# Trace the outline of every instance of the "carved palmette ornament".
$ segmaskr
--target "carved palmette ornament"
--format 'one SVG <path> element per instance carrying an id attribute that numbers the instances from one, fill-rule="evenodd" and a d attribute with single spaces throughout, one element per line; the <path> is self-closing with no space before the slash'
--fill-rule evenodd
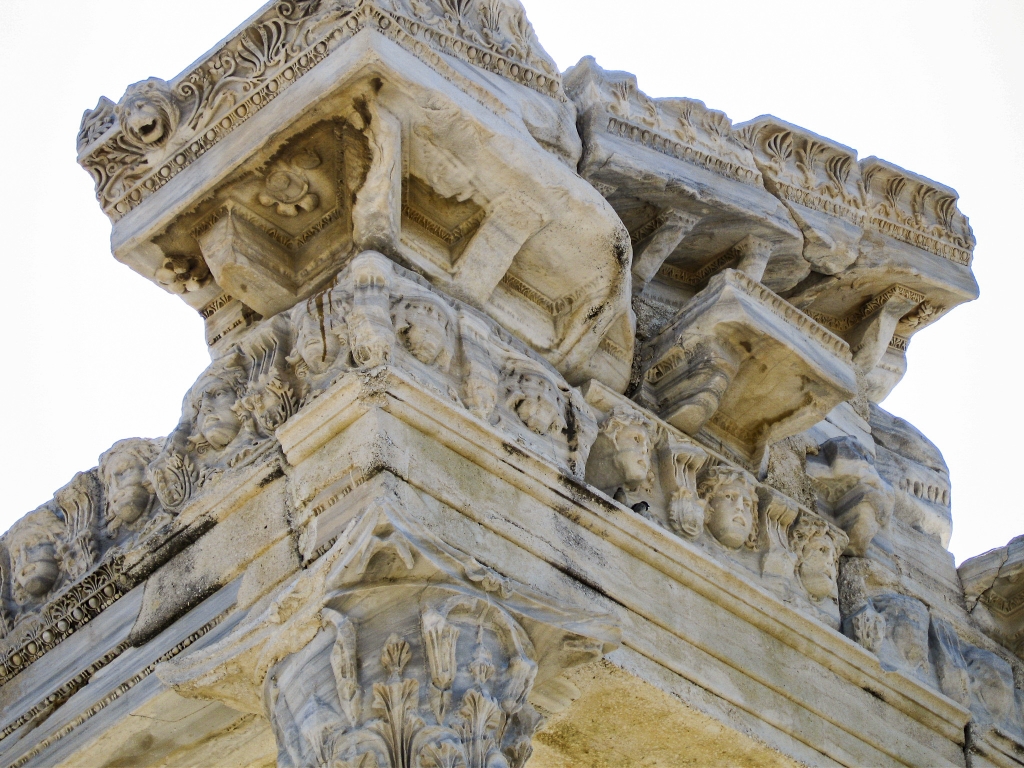
<path id="1" fill-rule="evenodd" d="M 156 673 L 186 696 L 218 699 L 237 709 L 269 716 L 279 744 L 279 766 L 346 765 L 406 768 L 463 766 L 467 768 L 521 768 L 531 753 L 530 740 L 541 719 L 528 702 L 532 691 L 571 667 L 595 659 L 618 642 L 608 619 L 557 604 L 551 599 L 498 578 L 479 578 L 483 565 L 440 541 L 416 520 L 423 504 L 411 489 L 401 485 L 371 501 L 329 551 L 300 576 L 280 588 L 264 611 L 243 620 L 230 634 L 212 646 L 159 667 Z"/>
<path id="2" fill-rule="evenodd" d="M 63 535 L 57 539 L 58 553 L 67 579 L 74 580 L 82 576 L 99 560 L 99 546 L 97 539 L 102 502 L 101 486 L 94 470 L 86 473 L 78 473 L 71 482 L 55 494 L 54 500 L 63 517 L 64 527 Z"/>

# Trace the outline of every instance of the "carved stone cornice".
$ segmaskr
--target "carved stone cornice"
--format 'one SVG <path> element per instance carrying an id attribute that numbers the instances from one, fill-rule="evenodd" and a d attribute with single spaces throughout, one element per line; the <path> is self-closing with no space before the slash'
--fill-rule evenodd
<path id="1" fill-rule="evenodd" d="M 958 571 L 963 584 L 968 608 L 973 609 L 986 633 L 1024 659 L 1024 578 L 1024 537 L 1016 537 L 1005 546 L 969 559 L 960 565 Z"/>
<path id="2" fill-rule="evenodd" d="M 639 89 L 635 76 L 625 72 L 604 71 L 591 57 L 586 57 L 567 74 L 566 89 L 572 98 L 591 115 L 592 125 L 596 129 L 744 184 L 762 187 L 762 177 L 749 152 L 733 135 L 731 121 L 723 112 L 710 109 L 701 101 L 681 98 L 651 99 Z"/>
<path id="3" fill-rule="evenodd" d="M 737 269 L 724 271 L 712 278 L 707 287 L 690 302 L 671 325 L 644 346 L 641 360 L 644 378 L 643 394 L 661 417 L 691 435 L 709 423 L 733 441 L 732 448 L 759 462 L 764 444 L 803 430 L 856 389 L 848 343 Z M 759 391 L 761 375 L 753 372 L 766 366 L 776 353 L 786 359 L 786 370 L 804 369 L 805 374 L 774 383 L 771 393 Z M 752 364 L 752 343 L 758 345 L 757 362 Z"/>
<path id="4" fill-rule="evenodd" d="M 138 670 L 119 685 L 59 729 L 31 746 L 26 752 L 8 766 L 8 768 L 21 768 L 37 756 L 71 734 L 80 727 L 130 691 L 154 672 L 160 664 L 173 659 L 218 626 L 227 616 L 227 612 L 223 612 L 192 632 L 152 662 Z M 63 695 L 62 690 L 68 692 L 68 697 L 74 693 L 73 689 L 78 683 L 77 677 L 52 694 L 52 701 L 48 700 L 39 705 L 40 711 L 45 713 L 49 706 L 59 706 Z M 90 672 L 84 679 L 86 683 L 96 672 Z M 116 649 L 110 653 L 121 654 Z M 97 672 L 104 664 L 98 667 L 94 664 Z"/>
<path id="5" fill-rule="evenodd" d="M 951 189 L 873 157 L 858 161 L 855 150 L 773 117 L 761 117 L 739 126 L 737 134 L 754 153 L 772 191 L 786 201 L 846 222 L 860 229 L 870 229 L 966 267 L 970 267 L 975 240 L 966 218 L 957 207 L 958 195 Z M 854 242 L 860 233 L 853 233 Z"/>
<path id="6" fill-rule="evenodd" d="M 481 87 L 471 85 L 440 55 L 459 59 L 564 102 L 565 98 L 557 68 L 540 46 L 518 0 L 505 0 L 480 6 L 447 0 L 403 0 L 386 9 L 369 0 L 286 0 L 273 5 L 196 68 L 167 83 L 151 80 L 148 97 L 158 93 L 160 134 L 154 142 L 121 124 L 126 119 L 134 126 L 131 101 L 139 95 L 131 89 L 113 111 L 104 102 L 85 114 L 79 136 L 79 160 L 96 181 L 97 197 L 108 216 L 117 221 L 327 58 L 335 49 L 364 29 L 373 30 L 402 46 L 447 78 L 464 83 L 470 93 L 499 111 L 502 105 Z"/>
<path id="7" fill-rule="evenodd" d="M 966 216 L 957 208 L 958 194 L 952 189 L 874 157 L 870 157 L 860 161 L 863 184 L 864 207 L 868 215 L 867 224 L 878 232 L 942 257 L 962 266 L 970 267 L 976 241 Z"/>

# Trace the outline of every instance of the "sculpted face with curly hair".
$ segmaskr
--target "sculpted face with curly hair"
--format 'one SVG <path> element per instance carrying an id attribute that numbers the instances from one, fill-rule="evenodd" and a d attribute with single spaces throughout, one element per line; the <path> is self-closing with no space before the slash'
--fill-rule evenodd
<path id="1" fill-rule="evenodd" d="M 105 488 L 107 503 L 106 517 L 109 530 L 114 531 L 122 525 L 132 525 L 151 508 L 155 492 L 146 470 L 147 466 L 159 455 L 159 447 L 155 441 L 133 438 L 117 442 L 99 458 L 99 472 Z"/>
<path id="2" fill-rule="evenodd" d="M 16 523 L 7 535 L 7 546 L 10 552 L 12 571 L 12 591 L 16 601 L 22 604 L 44 597 L 52 590 L 60 574 L 60 569 L 56 547 L 59 523 L 51 511 L 44 506 Z"/>
<path id="3" fill-rule="evenodd" d="M 753 546 L 757 536 L 757 504 L 756 489 L 743 473 L 727 467 L 716 467 L 709 470 L 700 483 L 699 492 L 706 500 L 706 526 L 717 540 L 728 548 L 737 549 L 743 546 Z"/>

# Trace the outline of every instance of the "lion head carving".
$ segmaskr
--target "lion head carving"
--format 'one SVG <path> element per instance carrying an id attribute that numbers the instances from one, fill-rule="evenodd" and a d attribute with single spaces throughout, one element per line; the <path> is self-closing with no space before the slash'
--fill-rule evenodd
<path id="1" fill-rule="evenodd" d="M 180 119 L 180 110 L 174 95 L 166 82 L 156 77 L 131 85 L 114 109 L 125 137 L 140 149 L 147 150 L 165 145 L 178 126 Z"/>

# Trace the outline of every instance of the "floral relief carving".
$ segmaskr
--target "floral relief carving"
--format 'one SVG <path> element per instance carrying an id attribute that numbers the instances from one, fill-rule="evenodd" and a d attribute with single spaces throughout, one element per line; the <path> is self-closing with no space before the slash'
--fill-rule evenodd
<path id="1" fill-rule="evenodd" d="M 445 0 L 283 0 L 270 8 L 201 63 L 171 83 L 154 78 L 131 86 L 115 108 L 116 124 L 102 114 L 102 104 L 83 116 L 78 149 L 93 148 L 79 160 L 95 179 L 98 199 L 109 216 L 117 220 L 323 61 L 360 30 L 369 28 L 400 44 L 449 77 L 460 77 L 434 50 L 468 62 L 547 95 L 564 100 L 558 68 L 541 47 L 520 3 L 515 0 L 464 3 Z M 264 195 L 282 216 L 315 209 L 314 195 L 302 189 L 301 173 L 294 169 L 283 169 L 271 174 Z M 102 137 L 98 146 L 89 142 Z"/>
<path id="2" fill-rule="evenodd" d="M 321 166 L 321 159 L 317 153 L 309 149 L 299 153 L 289 161 L 276 164 L 267 174 L 263 186 L 263 191 L 259 193 L 257 198 L 260 204 L 269 208 L 274 208 L 277 214 L 286 217 L 296 217 L 300 211 L 308 213 L 317 209 L 320 204 L 319 196 L 310 191 L 310 180 L 306 172 Z"/>
<path id="3" fill-rule="evenodd" d="M 265 610 L 243 621 L 220 641 L 161 667 L 157 673 L 184 695 L 219 700 L 246 711 L 263 711 L 269 718 L 278 740 L 279 766 L 342 765 L 412 768 L 423 766 L 461 766 L 465 768 L 522 768 L 531 753 L 530 741 L 541 719 L 528 700 L 539 680 L 595 659 L 615 645 L 617 635 L 604 618 L 581 612 L 517 585 L 498 604 L 465 575 L 475 561 L 434 537 L 412 512 L 421 503 L 411 488 L 373 498 L 346 533 L 307 571 L 280 587 Z"/>
<path id="4" fill-rule="evenodd" d="M 209 268 L 201 258 L 178 255 L 165 259 L 161 267 L 156 271 L 155 276 L 158 282 L 171 292 L 180 294 L 194 292 L 206 286 L 211 278 Z"/>
<path id="5" fill-rule="evenodd" d="M 730 120 L 723 112 L 710 109 L 700 100 L 681 98 L 652 99 L 638 88 L 635 76 L 625 72 L 604 71 L 592 57 L 586 57 L 567 75 L 566 90 L 582 109 L 599 111 L 602 130 L 653 150 L 746 184 L 761 185 L 761 175 L 750 152 L 735 136 Z"/>

